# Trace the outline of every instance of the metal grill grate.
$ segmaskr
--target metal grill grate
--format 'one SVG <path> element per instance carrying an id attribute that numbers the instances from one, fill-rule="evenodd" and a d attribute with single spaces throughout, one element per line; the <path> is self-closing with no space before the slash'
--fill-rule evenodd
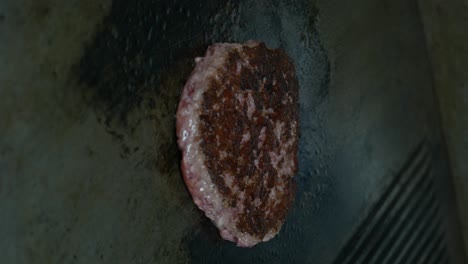
<path id="1" fill-rule="evenodd" d="M 374 206 L 335 260 L 334 264 L 359 263 L 377 263 L 381 264 L 392 263 L 449 263 L 439 212 L 438 200 L 435 193 L 433 177 L 431 171 L 431 158 L 426 145 L 423 141 L 415 150 L 386 190 Z"/>

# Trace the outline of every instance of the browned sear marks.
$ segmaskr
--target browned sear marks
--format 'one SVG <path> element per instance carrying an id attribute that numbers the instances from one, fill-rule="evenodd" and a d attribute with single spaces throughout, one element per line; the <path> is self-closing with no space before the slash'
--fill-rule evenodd
<path id="1" fill-rule="evenodd" d="M 230 51 L 225 68 L 211 82 L 211 86 L 204 92 L 200 121 L 200 129 L 204 139 L 202 146 L 211 178 L 223 196 L 226 207 L 244 207 L 236 225 L 238 229 L 251 235 L 261 238 L 273 229 L 278 229 L 284 221 L 295 194 L 295 183 L 292 178 L 297 169 L 298 105 L 298 86 L 294 66 L 285 53 L 278 49 L 267 49 L 263 43 L 254 47 L 244 46 L 242 50 Z M 279 160 L 276 167 L 272 165 L 273 156 L 269 152 L 280 153 L 283 147 L 292 158 Z M 289 174 L 277 169 L 286 166 L 293 167 Z M 285 123 L 279 130 L 278 127 L 281 123 Z"/>

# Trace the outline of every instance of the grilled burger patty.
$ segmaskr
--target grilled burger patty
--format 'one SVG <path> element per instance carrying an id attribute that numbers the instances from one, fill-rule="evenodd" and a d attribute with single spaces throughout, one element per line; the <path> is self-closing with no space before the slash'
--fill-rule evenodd
<path id="1" fill-rule="evenodd" d="M 284 52 L 278 49 L 268 49 L 264 43 L 251 41 L 244 44 L 221 43 L 210 46 L 203 58 L 196 58 L 196 66 L 184 88 L 177 112 L 177 127 L 178 143 L 182 153 L 182 171 L 185 182 L 195 203 L 218 228 L 223 238 L 234 242 L 239 246 L 250 247 L 260 242 L 269 240 L 277 234 L 284 222 L 295 195 L 295 183 L 293 177 L 297 170 L 298 118 L 298 84 L 293 63 Z"/>

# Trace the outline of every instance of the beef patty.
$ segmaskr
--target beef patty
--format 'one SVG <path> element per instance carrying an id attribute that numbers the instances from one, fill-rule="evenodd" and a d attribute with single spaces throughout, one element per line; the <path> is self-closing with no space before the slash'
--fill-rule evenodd
<path id="1" fill-rule="evenodd" d="M 244 44 L 221 43 L 210 46 L 207 51 L 205 57 L 195 59 L 196 66 L 184 88 L 177 112 L 177 127 L 178 143 L 183 155 L 182 168 L 184 179 L 195 203 L 218 228 L 223 238 L 237 243 L 238 246 L 248 247 L 270 239 L 276 235 L 284 222 L 295 195 L 295 184 L 293 177 L 297 170 L 298 114 L 298 84 L 293 63 L 284 52 L 278 49 L 268 49 L 264 43 L 250 41 Z"/>

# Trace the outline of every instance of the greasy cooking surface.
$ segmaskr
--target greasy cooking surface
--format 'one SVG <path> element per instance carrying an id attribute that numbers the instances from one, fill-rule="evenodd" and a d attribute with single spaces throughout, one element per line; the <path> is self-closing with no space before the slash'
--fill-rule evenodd
<path id="1" fill-rule="evenodd" d="M 244 47 L 242 51 L 235 49 L 229 53 L 225 66 L 204 93 L 203 98 L 200 128 L 205 141 L 202 145 L 211 179 L 222 194 L 227 206 L 242 208 L 237 225 L 238 229 L 261 239 L 271 230 L 277 230 L 285 219 L 290 205 L 294 197 L 295 184 L 291 177 L 297 172 L 298 86 L 293 65 L 284 52 L 278 50 L 268 50 L 263 43 L 253 47 Z"/>
<path id="2" fill-rule="evenodd" d="M 446 188 L 450 173 L 437 126 L 438 109 L 432 91 L 433 84 L 417 2 L 413 0 L 374 1 L 258 0 L 225 1 L 161 0 L 99 0 L 66 1 L 58 0 L 0 0 L 0 67 L 0 179 L 0 224 L 2 263 L 221 263 L 226 264 L 253 263 L 331 263 L 374 203 L 415 145 L 424 137 L 434 145 L 434 176 L 439 179 L 435 185 L 446 195 L 444 221 L 451 230 L 446 237 L 454 238 L 448 248 L 455 253 L 458 234 L 452 189 Z M 299 87 L 300 115 L 300 133 L 296 197 L 279 234 L 271 240 L 248 249 L 236 247 L 233 243 L 221 239 L 218 231 L 194 204 L 181 175 L 175 131 L 175 113 L 181 90 L 194 67 L 193 58 L 203 55 L 209 45 L 221 42 L 242 43 L 250 39 L 263 40 L 269 47 L 282 48 L 295 64 Z M 442 21 L 450 14 L 435 6 Z"/>

